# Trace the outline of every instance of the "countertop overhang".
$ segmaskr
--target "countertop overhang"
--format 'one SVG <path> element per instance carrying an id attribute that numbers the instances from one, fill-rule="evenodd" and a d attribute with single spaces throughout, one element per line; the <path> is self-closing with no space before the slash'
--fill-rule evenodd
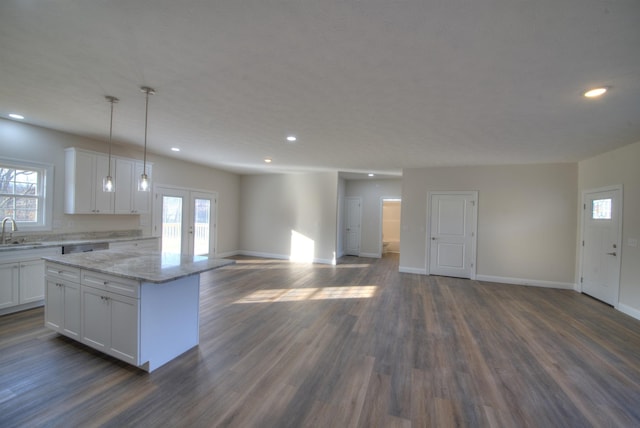
<path id="1" fill-rule="evenodd" d="M 78 268 L 135 280 L 142 282 L 159 284 L 169 282 L 177 279 L 234 264 L 235 260 L 210 258 L 206 256 L 189 256 L 171 253 L 164 253 L 157 251 L 118 250 L 104 250 L 93 252 L 68 254 L 42 257 L 44 260 Z"/>

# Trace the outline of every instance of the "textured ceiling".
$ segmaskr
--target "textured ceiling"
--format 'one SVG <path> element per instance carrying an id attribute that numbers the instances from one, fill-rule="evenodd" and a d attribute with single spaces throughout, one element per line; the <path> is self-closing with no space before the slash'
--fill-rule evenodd
<path id="1" fill-rule="evenodd" d="M 212 0 L 115 0 L 111 1 L 31 0 L 1 0 L 0 5 L 0 116 L 19 111 L 29 123 L 106 141 L 108 134 L 108 94 L 121 98 L 115 109 L 114 139 L 121 144 L 143 145 L 144 97 L 138 87 L 147 84 L 158 91 L 149 101 L 149 150 L 240 173 L 275 171 L 336 171 L 398 174 L 404 167 L 560 162 L 572 162 L 640 140 L 640 3 L 636 0 L 434 0 Z M 612 90 L 602 99 L 588 100 L 580 95 L 588 87 L 610 85 Z M 296 144 L 284 141 L 288 134 L 298 135 Z M 169 151 L 173 145 L 183 149 L 178 155 Z M 273 159 L 271 166 L 263 163 L 265 156 Z"/>

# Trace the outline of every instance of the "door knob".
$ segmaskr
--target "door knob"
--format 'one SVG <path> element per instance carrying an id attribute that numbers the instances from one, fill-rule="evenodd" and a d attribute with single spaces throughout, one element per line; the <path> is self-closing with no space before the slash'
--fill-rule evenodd
<path id="1" fill-rule="evenodd" d="M 608 255 L 616 256 L 616 252 L 612 252 L 610 253 L 605 253 Z"/>
<path id="2" fill-rule="evenodd" d="M 430 238 L 435 241 L 436 240 L 438 239 L 435 237 Z"/>

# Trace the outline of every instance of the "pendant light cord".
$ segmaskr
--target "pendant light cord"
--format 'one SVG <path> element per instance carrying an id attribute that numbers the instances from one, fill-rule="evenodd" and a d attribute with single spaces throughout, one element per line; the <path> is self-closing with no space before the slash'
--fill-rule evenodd
<path id="1" fill-rule="evenodd" d="M 145 88 L 146 97 L 145 116 L 145 126 L 144 145 L 143 166 L 143 174 L 146 175 L 146 161 L 147 139 L 147 135 L 148 113 L 148 108 L 149 96 L 150 88 Z"/>
<path id="2" fill-rule="evenodd" d="M 112 138 L 112 134 L 113 116 L 113 112 L 115 99 L 112 96 L 109 100 L 111 105 L 110 108 L 111 112 L 110 113 L 110 120 L 109 141 L 109 148 L 108 167 L 108 175 L 111 176 L 111 170 Z"/>

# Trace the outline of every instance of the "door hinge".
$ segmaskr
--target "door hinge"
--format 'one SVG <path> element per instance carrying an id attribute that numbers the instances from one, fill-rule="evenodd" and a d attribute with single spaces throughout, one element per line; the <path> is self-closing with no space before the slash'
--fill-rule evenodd
<path id="1" fill-rule="evenodd" d="M 585 243 L 584 239 L 582 242 L 582 246 L 584 247 Z"/>
<path id="2" fill-rule="evenodd" d="M 475 206 L 475 200 L 472 200 L 471 202 L 472 206 Z"/>
<path id="3" fill-rule="evenodd" d="M 580 280 L 581 283 L 583 283 L 583 277 L 581 277 Z"/>
<path id="4" fill-rule="evenodd" d="M 586 210 L 586 204 L 583 204 L 583 210 Z"/>

